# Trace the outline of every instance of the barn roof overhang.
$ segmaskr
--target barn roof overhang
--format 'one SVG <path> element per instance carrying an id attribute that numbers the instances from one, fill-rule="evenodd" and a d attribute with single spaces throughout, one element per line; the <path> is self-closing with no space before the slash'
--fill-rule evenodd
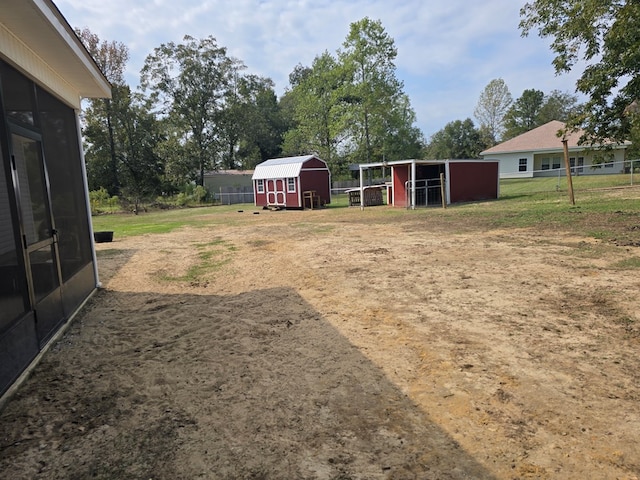
<path id="1" fill-rule="evenodd" d="M 20 70 L 29 77 L 75 108 L 80 108 L 81 98 L 111 98 L 111 86 L 95 62 L 64 17 L 51 0 L 3 0 L 2 13 L 0 20 L 0 56 Z"/>

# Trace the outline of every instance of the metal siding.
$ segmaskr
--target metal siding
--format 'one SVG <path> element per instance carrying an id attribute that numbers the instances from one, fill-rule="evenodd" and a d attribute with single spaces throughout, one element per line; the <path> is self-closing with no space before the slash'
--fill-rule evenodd
<path id="1" fill-rule="evenodd" d="M 496 199 L 498 195 L 498 162 L 451 162 L 449 166 L 450 172 L 450 197 L 451 203 Z"/>
<path id="2" fill-rule="evenodd" d="M 331 198 L 329 182 L 329 172 L 320 170 L 308 171 L 303 170 L 300 177 L 301 181 L 301 190 L 303 191 L 315 190 L 318 196 L 326 203 L 330 203 Z"/>
<path id="3" fill-rule="evenodd" d="M 393 206 L 404 207 L 407 205 L 405 184 L 409 179 L 409 169 L 410 165 L 406 164 L 406 165 L 393 166 Z"/>

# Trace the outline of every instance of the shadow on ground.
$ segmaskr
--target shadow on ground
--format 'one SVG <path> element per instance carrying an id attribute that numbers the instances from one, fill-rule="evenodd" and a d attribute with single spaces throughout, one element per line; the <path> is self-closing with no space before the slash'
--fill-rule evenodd
<path id="1" fill-rule="evenodd" d="M 384 374 L 292 289 L 266 289 L 233 296 L 166 295 L 154 293 L 99 292 L 0 415 L 0 470 L 3 478 L 106 478 L 174 479 L 182 478 L 249 479 L 417 479 L 492 478 L 485 469 L 389 381 Z"/>

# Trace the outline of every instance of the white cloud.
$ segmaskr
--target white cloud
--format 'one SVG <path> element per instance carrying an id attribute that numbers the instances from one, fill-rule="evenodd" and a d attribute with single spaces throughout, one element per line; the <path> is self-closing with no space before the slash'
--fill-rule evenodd
<path id="1" fill-rule="evenodd" d="M 382 0 L 236 0 L 232 2 L 220 0 L 109 0 L 56 0 L 56 4 L 72 26 L 89 28 L 102 39 L 121 41 L 129 47 L 131 55 L 128 71 L 129 81 L 136 86 L 145 57 L 163 43 L 181 41 L 185 33 L 197 38 L 212 36 L 233 56 L 243 61 L 251 72 L 273 78 L 278 93 L 282 93 L 287 86 L 289 74 L 296 64 L 310 65 L 314 57 L 326 50 L 334 54 L 341 46 L 348 33 L 350 24 L 366 16 L 380 20 L 398 48 L 397 71 L 417 113 L 419 125 L 427 137 L 450 121 L 470 117 L 482 89 L 493 78 L 503 77 L 515 99 L 528 87 L 548 92 L 554 89 L 574 91 L 575 75 L 556 77 L 553 71 L 548 43 L 535 37 L 521 38 L 518 28 L 520 3 L 509 0 L 486 0 L 482 2 L 463 0 L 404 0 L 393 2 Z"/>

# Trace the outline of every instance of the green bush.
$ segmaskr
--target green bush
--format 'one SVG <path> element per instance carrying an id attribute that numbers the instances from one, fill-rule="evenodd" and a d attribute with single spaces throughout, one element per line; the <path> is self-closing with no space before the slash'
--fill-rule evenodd
<path id="1" fill-rule="evenodd" d="M 113 212 L 119 208 L 119 198 L 116 196 L 110 196 L 107 190 L 102 186 L 100 189 L 89 192 L 89 197 L 92 216 L 107 211 Z"/>

